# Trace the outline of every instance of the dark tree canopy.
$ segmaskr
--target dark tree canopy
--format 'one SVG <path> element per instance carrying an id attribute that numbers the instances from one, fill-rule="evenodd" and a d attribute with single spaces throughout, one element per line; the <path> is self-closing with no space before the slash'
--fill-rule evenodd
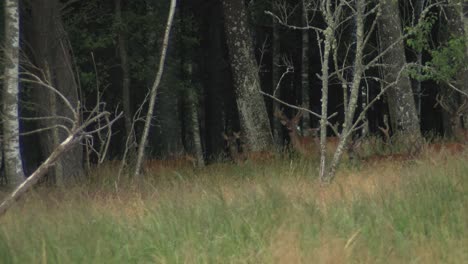
<path id="1" fill-rule="evenodd" d="M 255 1 L 179 0 L 177 8 L 174 29 L 170 39 L 165 71 L 156 102 L 147 152 L 149 158 L 165 159 L 198 153 L 210 163 L 228 155 L 222 133 L 241 132 L 239 147 L 261 149 L 255 142 L 260 140 L 274 149 L 274 144 L 287 144 L 290 139 L 274 117 L 274 110 L 281 109 L 290 118 L 298 111 L 280 103 L 275 105 L 270 97 L 259 94 L 260 90 L 288 104 L 299 106 L 303 104 L 318 115 L 310 115 L 310 121 L 300 124 L 303 134 L 309 128 L 318 126 L 321 109 L 322 83 L 321 79 L 323 43 L 316 41 L 324 36 L 318 29 L 326 29 L 326 19 L 317 7 L 328 1 L 270 0 Z M 128 145 L 127 136 L 133 132 L 136 139 L 141 135 L 143 123 L 139 119 L 148 107 L 144 102 L 156 74 L 169 5 L 168 1 L 148 0 L 125 1 L 105 0 L 73 1 L 47 1 L 23 0 L 20 7 L 21 31 L 22 70 L 35 72 L 50 80 L 66 97 L 87 107 L 100 102 L 116 112 L 125 111 L 125 117 L 115 124 L 105 159 L 121 159 Z M 468 90 L 464 75 L 456 74 L 466 67 L 466 28 L 454 26 L 454 21 L 467 23 L 453 0 L 447 6 L 428 3 L 418 9 L 421 0 L 401 1 L 391 10 L 386 8 L 382 16 L 373 11 L 378 1 L 367 1 L 364 31 L 368 33 L 378 16 L 381 21 L 378 32 L 369 35 L 365 52 L 373 56 L 383 49 L 399 36 L 406 36 L 391 52 L 381 58 L 380 63 L 394 68 L 393 72 L 376 66 L 365 70 L 355 117 L 377 96 L 381 87 L 398 73 L 403 64 L 415 64 L 407 72 L 404 80 L 369 108 L 366 118 L 370 135 L 384 136 L 379 128 L 384 126 L 385 115 L 390 117 L 390 134 L 402 129 L 395 114 L 400 110 L 406 113 L 410 107 L 414 110 L 404 132 L 452 136 L 448 119 L 460 120 L 458 127 L 467 129 L 464 104 Z M 354 69 L 349 67 L 340 72 L 339 65 L 352 65 L 356 47 L 356 22 L 351 7 L 343 12 L 344 22 L 332 30 L 338 42 L 333 44 L 338 56 L 329 62 L 330 74 L 328 108 L 331 124 L 341 124 L 345 116 L 343 106 L 348 98 L 339 81 L 351 82 Z M 45 159 L 55 142 L 52 129 L 49 133 L 20 136 L 26 173 L 32 170 Z M 31 84 L 22 83 L 20 114 L 26 116 L 65 114 L 61 106 L 51 109 L 52 102 L 45 93 L 35 91 Z M 101 155 L 81 146 L 68 159 L 79 163 L 64 162 L 65 170 L 80 171 L 85 164 L 98 163 Z M 21 128 L 23 132 L 50 125 L 47 121 L 33 123 L 22 119 Z M 94 140 L 96 150 L 106 149 L 100 133 Z M 0 20 L 0 41 L 3 36 L 3 13 Z M 32 142 L 39 142 L 42 150 L 30 148 Z M 334 11 L 342 1 L 329 1 Z M 411 104 L 407 109 L 400 99 L 406 97 Z M 281 139 L 273 141 L 272 135 L 280 135 Z M 405 95 L 394 95 L 403 88 Z M 400 26 L 388 30 L 390 24 Z M 121 4 L 117 13 L 116 2 Z M 422 18 L 418 25 L 415 18 Z M 354 5 L 359 1 L 349 1 Z"/>

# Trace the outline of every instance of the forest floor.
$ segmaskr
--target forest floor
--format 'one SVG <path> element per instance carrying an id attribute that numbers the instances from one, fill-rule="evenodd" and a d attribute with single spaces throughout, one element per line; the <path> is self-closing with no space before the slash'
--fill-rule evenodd
<path id="1" fill-rule="evenodd" d="M 214 164 L 202 169 L 170 169 L 147 175 L 144 184 L 135 184 L 125 177 L 116 182 L 116 168 L 104 167 L 93 172 L 88 183 L 69 189 L 39 187 L 30 192 L 0 219 L 0 263 L 468 263 L 468 159 L 466 155 L 455 156 L 439 155 L 412 161 L 378 161 L 373 163 L 343 164 L 335 180 L 330 186 L 322 187 L 317 179 L 317 164 L 305 161 L 280 159 L 261 164 Z"/>

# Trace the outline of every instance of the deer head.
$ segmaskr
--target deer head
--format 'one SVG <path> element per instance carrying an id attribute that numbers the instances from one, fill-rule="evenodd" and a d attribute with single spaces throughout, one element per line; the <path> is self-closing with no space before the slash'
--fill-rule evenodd
<path id="1" fill-rule="evenodd" d="M 231 158 L 235 163 L 242 163 L 248 160 L 251 160 L 255 162 L 263 162 L 271 160 L 274 156 L 272 152 L 267 151 L 245 152 L 245 149 L 239 149 L 238 139 L 240 141 L 240 132 L 233 132 L 232 135 L 228 135 L 225 133 L 222 134 L 226 142 L 227 147 Z"/>
<path id="2" fill-rule="evenodd" d="M 281 123 L 287 130 L 291 141 L 292 147 L 297 151 L 302 154 L 306 154 L 315 153 L 318 151 L 317 142 L 317 137 L 315 136 L 318 129 L 309 129 L 310 136 L 305 137 L 299 134 L 298 126 L 301 118 L 303 114 L 303 111 L 299 111 L 296 116 L 290 119 L 280 110 L 276 110 L 274 115 Z"/>
<path id="3" fill-rule="evenodd" d="M 244 159 L 239 149 L 238 140 L 240 140 L 240 132 L 233 132 L 232 135 L 227 135 L 226 133 L 222 133 L 222 135 L 225 141 L 226 141 L 226 145 L 228 149 L 229 154 L 232 160 L 236 162 L 240 161 Z"/>

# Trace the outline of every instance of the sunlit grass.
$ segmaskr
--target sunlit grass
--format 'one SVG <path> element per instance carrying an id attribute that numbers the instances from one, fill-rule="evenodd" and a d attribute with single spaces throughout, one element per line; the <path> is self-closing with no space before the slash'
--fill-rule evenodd
<path id="1" fill-rule="evenodd" d="M 447 159 L 432 157 L 430 161 L 399 163 L 389 161 L 371 165 L 362 164 L 342 166 L 334 183 L 327 187 L 321 187 L 317 179 L 317 163 L 298 160 L 279 159 L 266 164 L 215 164 L 202 169 L 185 168 L 167 170 L 156 175 L 148 174 L 143 184 L 123 176 L 118 183 L 115 177 L 116 169 L 103 168 L 92 174 L 88 183 L 70 190 L 39 188 L 31 192 L 0 220 L 0 263 L 466 263 L 468 258 L 468 164 L 464 156 Z"/>

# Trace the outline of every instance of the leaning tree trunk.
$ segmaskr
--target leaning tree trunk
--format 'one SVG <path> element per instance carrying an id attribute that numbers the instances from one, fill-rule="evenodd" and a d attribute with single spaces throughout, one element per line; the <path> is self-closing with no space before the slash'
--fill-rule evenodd
<path id="1" fill-rule="evenodd" d="M 22 165 L 19 140 L 19 131 L 18 100 L 19 85 L 18 81 L 19 67 L 19 54 L 20 22 L 18 0 L 8 0 L 4 3 L 5 17 L 5 44 L 4 48 L 5 60 L 5 67 L 3 87 L 3 141 L 5 165 L 5 175 L 10 185 L 14 187 L 20 184 L 25 178 Z"/>
<path id="2" fill-rule="evenodd" d="M 134 175 L 141 178 L 141 171 L 144 155 L 145 149 L 153 115 L 156 99 L 157 91 L 161 81 L 164 67 L 169 40 L 170 33 L 172 26 L 175 11 L 176 7 L 176 0 L 171 0 L 169 12 L 163 41 L 161 51 L 157 74 L 154 82 L 149 93 L 149 99 L 150 97 L 148 108 L 145 119 L 145 123 L 143 131 L 139 144 L 137 152 L 137 157 Z"/>
<path id="3" fill-rule="evenodd" d="M 62 22 L 60 11 L 61 5 L 58 0 L 35 0 L 31 2 L 31 15 L 28 25 L 31 37 L 32 53 L 34 58 L 34 62 L 41 71 L 38 75 L 44 80 L 54 87 L 67 98 L 74 108 L 78 102 L 78 87 L 73 70 L 73 65 L 71 53 L 71 46 Z M 70 180 L 74 177 L 81 175 L 83 171 L 83 156 L 82 147 L 79 143 L 59 159 L 51 174 L 58 185 Z M 63 116 L 73 119 L 73 113 L 68 109 L 63 101 L 55 94 L 41 87 L 35 87 L 33 91 L 33 96 L 37 109 L 38 115 L 42 117 L 50 117 Z M 42 156 L 47 158 L 52 152 L 66 137 L 66 132 L 58 128 L 54 128 L 40 134 L 40 140 Z M 42 128 L 68 124 L 62 119 L 43 119 L 37 123 Z"/>
<path id="4" fill-rule="evenodd" d="M 390 48 L 390 49 L 382 58 L 383 64 L 387 66 L 383 70 L 384 79 L 385 83 L 389 83 L 394 82 L 402 69 L 406 63 L 404 47 L 402 40 L 395 45 L 393 45 L 395 41 L 402 38 L 402 32 L 398 5 L 398 1 L 390 0 L 380 0 L 381 15 L 379 18 L 379 32 L 380 48 L 382 52 Z M 407 137 L 411 136 L 411 140 L 418 140 L 421 136 L 418 117 L 410 81 L 407 76 L 403 76 L 393 88 L 389 89 L 387 93 L 389 110 L 392 128 L 395 133 L 401 132 L 403 136 Z"/>
<path id="5" fill-rule="evenodd" d="M 252 151 L 260 151 L 269 148 L 272 144 L 272 138 L 267 111 L 264 100 L 260 93 L 260 84 L 257 67 L 253 51 L 253 46 L 249 29 L 246 9 L 244 5 L 244 1 L 223 0 L 224 19 L 225 29 L 231 65 L 236 93 L 236 97 L 242 129 L 246 139 L 247 147 Z"/>

